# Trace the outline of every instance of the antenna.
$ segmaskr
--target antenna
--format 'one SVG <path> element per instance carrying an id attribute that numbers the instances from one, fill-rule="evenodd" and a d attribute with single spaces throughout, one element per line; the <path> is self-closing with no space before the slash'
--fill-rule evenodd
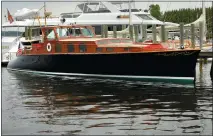
<path id="1" fill-rule="evenodd" d="M 45 23 L 45 27 L 46 25 L 46 5 L 44 1 L 44 11 Z"/>
<path id="2" fill-rule="evenodd" d="M 206 35 L 207 31 L 206 22 L 206 15 L 205 2 L 206 1 L 202 0 L 202 7 L 203 21 L 203 40 L 206 41 Z"/>
<path id="3" fill-rule="evenodd" d="M 129 1 L 129 26 L 132 25 L 132 21 L 131 12 L 131 5 L 130 0 Z"/>

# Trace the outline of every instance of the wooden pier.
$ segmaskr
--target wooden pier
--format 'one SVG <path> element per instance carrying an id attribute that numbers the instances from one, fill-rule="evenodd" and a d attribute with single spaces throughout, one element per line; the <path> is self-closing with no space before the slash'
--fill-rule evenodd
<path id="1" fill-rule="evenodd" d="M 199 54 L 199 58 L 204 58 L 205 59 L 209 58 L 213 58 L 213 53 L 211 52 L 200 52 Z"/>

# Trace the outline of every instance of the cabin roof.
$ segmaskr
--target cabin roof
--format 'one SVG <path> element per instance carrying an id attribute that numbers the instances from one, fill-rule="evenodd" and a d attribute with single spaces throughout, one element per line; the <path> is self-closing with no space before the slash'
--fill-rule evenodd
<path id="1" fill-rule="evenodd" d="M 89 25 L 57 25 L 53 26 L 44 26 L 40 28 L 83 28 L 87 27 L 87 28 L 92 26 Z"/>
<path id="2" fill-rule="evenodd" d="M 83 41 L 81 42 L 88 41 L 95 41 L 103 39 L 104 38 L 71 38 L 69 39 L 61 39 L 58 41 Z"/>
<path id="3" fill-rule="evenodd" d="M 129 40 L 125 38 L 118 39 L 120 38 L 84 38 L 86 37 L 80 38 L 78 38 L 74 37 L 76 38 L 62 39 L 58 40 L 61 41 L 97 41 L 101 40 L 99 41 L 107 40 L 111 40 L 115 39 L 120 40 Z"/>
<path id="4" fill-rule="evenodd" d="M 146 45 L 138 44 L 130 43 L 110 43 L 110 44 L 96 45 L 99 47 L 145 47 L 149 45 Z"/>

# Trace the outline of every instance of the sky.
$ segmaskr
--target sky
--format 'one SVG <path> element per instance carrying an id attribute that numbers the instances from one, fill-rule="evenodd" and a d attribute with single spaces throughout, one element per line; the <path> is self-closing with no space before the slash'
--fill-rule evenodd
<path id="1" fill-rule="evenodd" d="M 176 1 L 170 0 L 135 0 L 136 9 L 137 8 L 144 9 L 148 9 L 149 5 L 154 4 L 159 4 L 162 12 L 171 10 L 175 9 L 186 8 L 192 8 L 201 7 L 202 5 L 201 0 L 182 0 Z M 3 16 L 7 14 L 7 8 L 13 16 L 17 10 L 23 9 L 21 8 L 36 9 L 40 9 L 44 4 L 44 0 L 34 0 L 36 1 L 30 0 L 2 0 L 1 3 L 1 17 L 2 21 L 0 22 L 4 23 L 5 21 L 5 17 Z M 95 1 L 108 1 L 106 0 L 59 0 L 46 0 L 46 7 L 47 11 L 49 11 L 53 13 L 51 14 L 57 16 L 61 14 L 59 13 L 68 12 L 73 12 L 77 4 L 84 1 L 90 1 L 88 2 Z M 212 6 L 211 0 L 205 0 L 205 7 L 209 7 Z M 125 1 L 123 0 L 109 0 L 112 1 Z M 41 12 L 43 13 L 42 9 Z"/>

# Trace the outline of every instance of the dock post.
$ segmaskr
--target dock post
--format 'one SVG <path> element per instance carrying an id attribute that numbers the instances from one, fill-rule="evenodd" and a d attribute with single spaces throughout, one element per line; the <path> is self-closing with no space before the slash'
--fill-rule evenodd
<path id="1" fill-rule="evenodd" d="M 156 25 L 154 25 L 156 24 L 152 25 L 152 33 L 153 43 L 156 43 L 157 39 L 156 41 L 157 38 L 156 37 L 157 32 L 156 29 Z"/>
<path id="2" fill-rule="evenodd" d="M 135 38 L 135 42 L 138 42 L 138 25 L 135 25 L 134 28 Z"/>
<path id="3" fill-rule="evenodd" d="M 168 34 L 169 34 L 168 30 L 165 30 L 165 41 L 168 41 Z"/>
<path id="4" fill-rule="evenodd" d="M 199 67 L 200 79 L 202 79 L 203 75 L 203 59 L 201 58 L 199 63 Z"/>
<path id="5" fill-rule="evenodd" d="M 122 30 L 126 29 L 126 25 L 122 25 Z M 126 38 L 126 34 L 122 34 L 122 38 Z"/>
<path id="6" fill-rule="evenodd" d="M 30 26 L 28 31 L 29 33 L 29 40 L 33 39 L 32 38 L 32 28 Z"/>
<path id="7" fill-rule="evenodd" d="M 105 25 L 104 30 L 105 39 L 106 38 L 108 38 L 108 25 Z"/>
<path id="8" fill-rule="evenodd" d="M 129 25 L 129 32 L 130 38 L 133 42 L 133 25 Z"/>
<path id="9" fill-rule="evenodd" d="M 180 23 L 180 47 L 182 47 L 182 45 L 184 49 L 184 24 L 185 23 Z"/>
<path id="10" fill-rule="evenodd" d="M 144 42 L 147 38 L 147 25 L 142 24 L 142 42 Z"/>
<path id="11" fill-rule="evenodd" d="M 192 47 L 194 50 L 195 46 L 195 25 L 193 24 L 191 24 L 191 41 Z"/>
<path id="12" fill-rule="evenodd" d="M 210 76 L 213 84 L 213 60 L 212 58 L 211 70 L 210 71 Z"/>
<path id="13" fill-rule="evenodd" d="M 113 37 L 116 38 L 117 38 L 117 27 L 115 26 L 113 26 Z"/>
<path id="14" fill-rule="evenodd" d="M 200 49 L 202 49 L 203 41 L 203 30 L 204 32 L 203 27 L 203 22 L 201 20 L 199 23 L 199 35 L 200 45 Z"/>
<path id="15" fill-rule="evenodd" d="M 207 58 L 204 58 L 204 64 L 207 64 Z"/>
<path id="16" fill-rule="evenodd" d="M 165 42 L 165 25 L 161 25 L 161 42 Z"/>
<path id="17" fill-rule="evenodd" d="M 185 36 L 188 41 L 189 38 L 189 33 L 188 29 L 186 30 L 185 31 Z"/>
<path id="18" fill-rule="evenodd" d="M 25 27 L 25 40 L 28 40 L 28 27 Z"/>
<path id="19" fill-rule="evenodd" d="M 101 38 L 104 38 L 104 25 L 101 25 Z"/>

